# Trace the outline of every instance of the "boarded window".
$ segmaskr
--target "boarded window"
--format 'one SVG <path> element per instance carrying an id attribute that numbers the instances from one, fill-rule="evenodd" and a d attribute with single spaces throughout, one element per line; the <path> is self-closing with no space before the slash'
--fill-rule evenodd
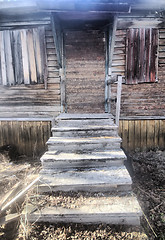
<path id="1" fill-rule="evenodd" d="M 145 82 L 155 82 L 157 79 L 157 61 L 158 39 L 158 30 L 156 29 L 131 29 L 127 30 L 127 44 L 126 75 L 126 83 L 129 84 L 135 84 Z"/>
<path id="2" fill-rule="evenodd" d="M 15 30 L 11 31 L 11 30 L 0 31 L 0 85 L 5 85 L 30 84 L 44 83 L 45 69 L 45 63 L 46 59 L 45 52 L 45 31 L 44 27 L 37 27 L 39 28 L 27 29 Z"/>

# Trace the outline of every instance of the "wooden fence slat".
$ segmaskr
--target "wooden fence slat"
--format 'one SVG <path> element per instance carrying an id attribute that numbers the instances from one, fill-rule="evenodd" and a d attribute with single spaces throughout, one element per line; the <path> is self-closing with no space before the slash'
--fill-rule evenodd
<path id="1" fill-rule="evenodd" d="M 154 148 L 154 140 L 155 128 L 155 124 L 154 120 L 147 120 L 147 148 Z"/>
<path id="2" fill-rule="evenodd" d="M 141 130 L 140 132 L 141 128 L 141 122 L 140 121 L 136 121 L 135 119 L 135 151 L 136 149 L 140 150 L 141 146 Z"/>
<path id="3" fill-rule="evenodd" d="M 165 147 L 165 120 L 160 120 L 160 124 L 159 139 L 159 145 L 160 149 L 164 149 Z"/>
<path id="4" fill-rule="evenodd" d="M 7 85 L 7 73 L 6 64 L 5 53 L 4 38 L 4 32 L 1 32 L 1 38 L 0 53 L 1 71 L 2 81 L 3 85 Z"/>
<path id="5" fill-rule="evenodd" d="M 129 130 L 128 134 L 129 134 L 128 146 L 130 151 L 134 150 L 135 148 L 135 140 L 134 142 L 135 134 L 135 121 L 133 120 L 129 121 L 128 122 L 128 126 Z"/>
<path id="6" fill-rule="evenodd" d="M 23 68 L 24 80 L 24 84 L 30 84 L 29 68 L 28 54 L 27 43 L 26 30 L 21 30 L 21 38 L 22 50 L 22 54 Z"/>
<path id="7" fill-rule="evenodd" d="M 7 31 L 4 31 L 4 49 L 5 53 L 6 65 L 6 71 L 7 71 L 6 73 L 8 81 L 9 86 L 10 85 L 14 85 L 15 84 L 14 77 L 13 62 L 12 52 L 11 45 L 10 31 L 9 30 L 5 30 Z"/>
<path id="8" fill-rule="evenodd" d="M 36 65 L 35 58 L 34 49 L 33 38 L 32 29 L 27 29 L 29 30 L 26 30 L 27 41 L 28 57 L 29 64 L 30 70 L 30 75 L 31 83 L 37 83 Z"/>
<path id="9" fill-rule="evenodd" d="M 140 120 L 141 122 L 141 127 L 140 131 L 141 137 L 141 150 L 146 150 L 147 146 L 147 141 L 146 143 L 147 139 L 147 131 L 146 124 L 146 120 Z"/>
<path id="10" fill-rule="evenodd" d="M 155 128 L 154 132 L 155 132 L 154 140 L 154 144 L 155 148 L 158 148 L 159 146 L 159 130 L 160 132 L 159 120 L 154 120 L 155 124 Z"/>
<path id="11" fill-rule="evenodd" d="M 127 152 L 128 148 L 128 121 L 124 121 L 123 119 L 123 135 L 122 142 L 122 146 Z"/>

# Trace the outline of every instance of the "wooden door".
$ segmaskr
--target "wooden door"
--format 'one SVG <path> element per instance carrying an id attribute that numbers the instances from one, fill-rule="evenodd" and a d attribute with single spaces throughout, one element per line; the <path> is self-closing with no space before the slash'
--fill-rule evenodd
<path id="1" fill-rule="evenodd" d="M 72 113 L 104 113 L 105 89 L 105 48 L 104 33 L 97 30 L 91 30 L 89 31 L 69 31 L 65 32 L 65 50 L 66 72 L 66 98 L 67 112 Z"/>

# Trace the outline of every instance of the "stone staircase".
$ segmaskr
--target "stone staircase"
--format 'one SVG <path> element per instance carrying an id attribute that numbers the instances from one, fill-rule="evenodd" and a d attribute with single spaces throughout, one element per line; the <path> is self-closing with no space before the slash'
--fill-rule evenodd
<path id="1" fill-rule="evenodd" d="M 52 129 L 52 137 L 47 141 L 48 150 L 41 158 L 42 165 L 41 178 L 41 183 L 39 189 L 40 194 L 52 194 L 52 192 L 60 192 L 65 195 L 69 196 L 69 202 L 67 206 L 59 205 L 42 208 L 40 211 L 33 212 L 29 217 L 29 221 L 69 222 L 83 223 L 87 224 L 92 223 L 123 224 L 134 225 L 140 225 L 141 208 L 131 190 L 131 178 L 124 164 L 126 156 L 120 147 L 121 139 L 118 135 L 117 131 L 117 127 L 114 123 L 112 115 L 108 114 L 60 114 L 55 120 L 55 125 Z M 74 202 L 74 208 L 70 203 Z"/>

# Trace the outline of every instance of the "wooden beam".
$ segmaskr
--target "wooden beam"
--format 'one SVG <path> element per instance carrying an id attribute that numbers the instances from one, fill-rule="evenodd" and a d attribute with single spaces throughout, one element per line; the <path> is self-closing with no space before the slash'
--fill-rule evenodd
<path id="1" fill-rule="evenodd" d="M 62 42 L 61 37 L 61 29 L 59 21 L 57 17 L 58 16 L 52 15 L 51 17 L 52 29 L 54 41 L 56 49 L 58 63 L 60 68 L 62 67 L 62 50 L 61 48 L 62 44 L 61 40 Z"/>
<path id="2" fill-rule="evenodd" d="M 111 28 L 110 26 L 109 33 L 109 73 L 107 74 L 111 75 L 111 73 L 112 61 L 114 52 L 115 40 L 117 25 L 118 21 L 118 17 L 116 16 L 115 15 L 113 23 L 113 27 Z"/>

